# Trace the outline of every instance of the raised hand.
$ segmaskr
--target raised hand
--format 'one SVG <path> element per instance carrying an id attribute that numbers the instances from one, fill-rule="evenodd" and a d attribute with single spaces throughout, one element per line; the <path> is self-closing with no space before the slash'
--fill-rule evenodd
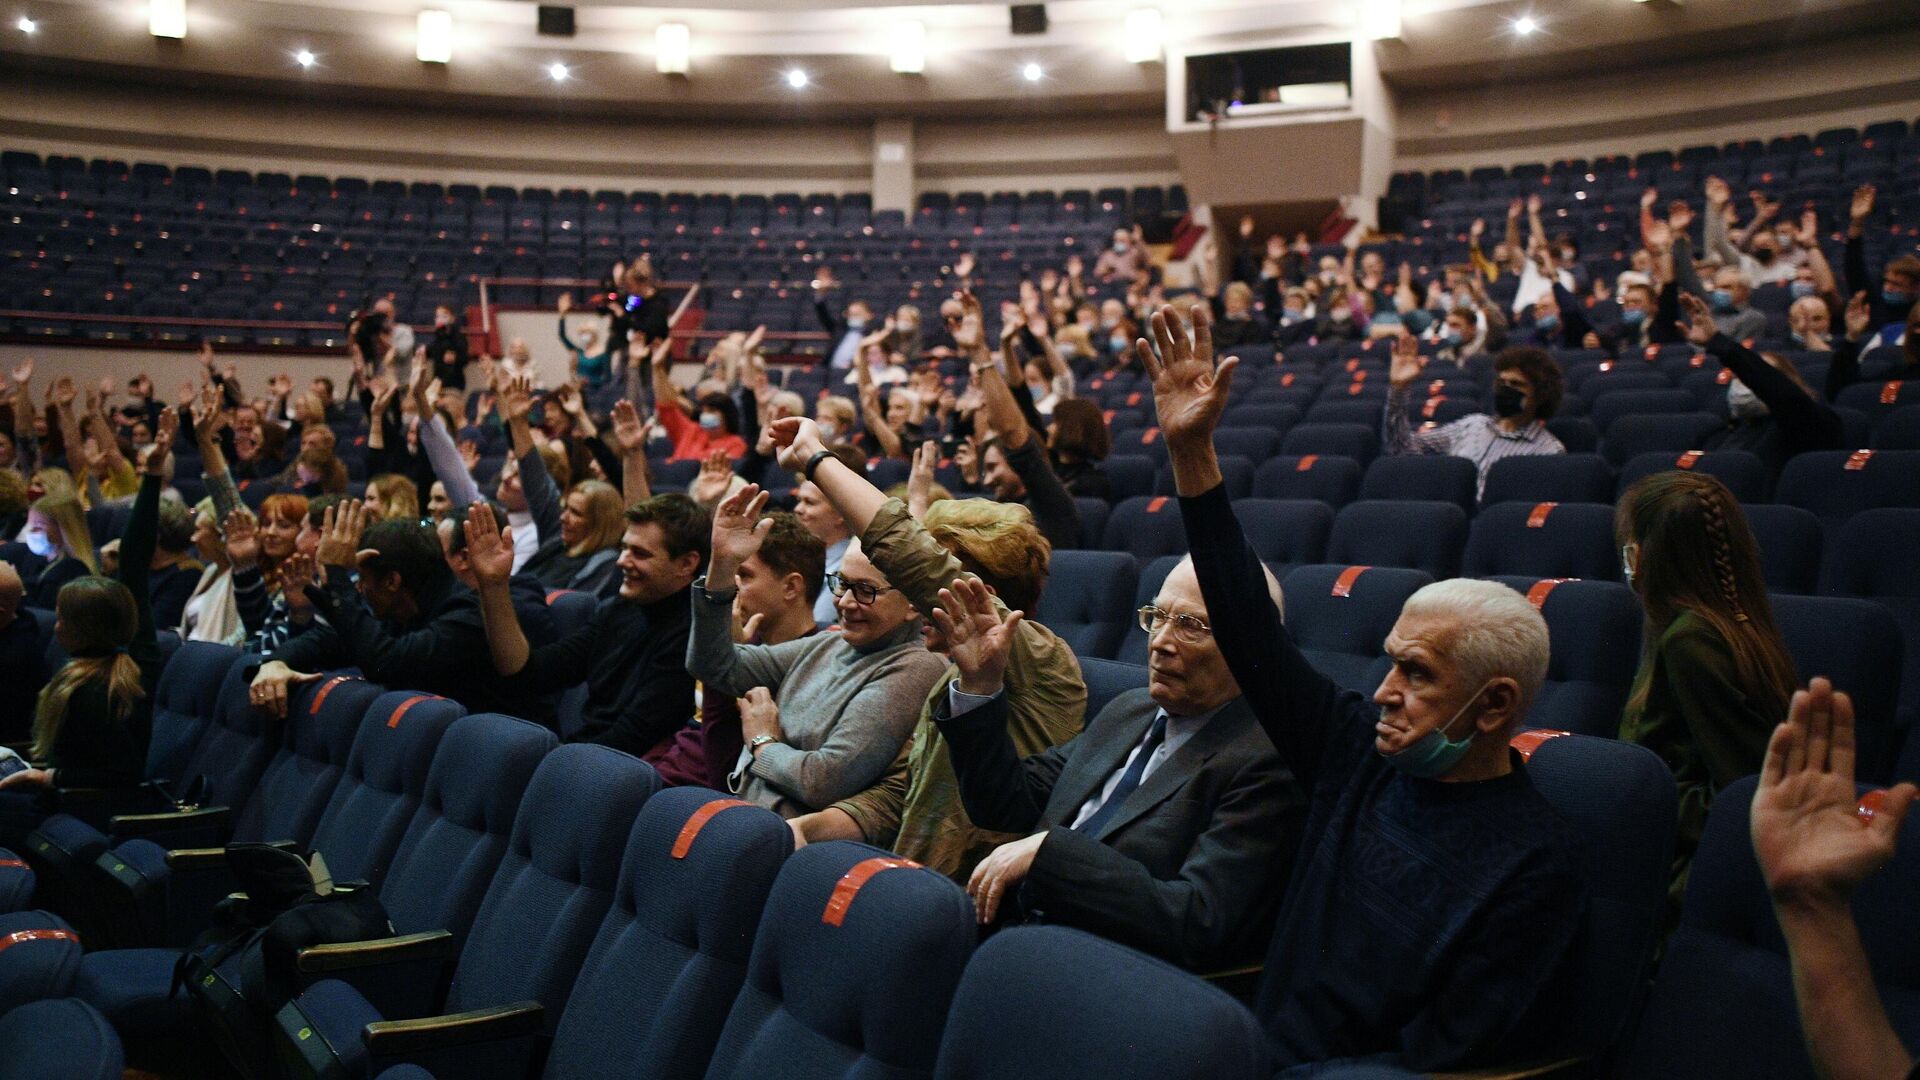
<path id="1" fill-rule="evenodd" d="M 208 383 L 201 391 L 192 406 L 192 416 L 196 438 L 203 446 L 211 444 L 220 432 L 228 423 L 228 417 L 222 406 L 221 396 L 217 388 Z"/>
<path id="2" fill-rule="evenodd" d="M 1482 238 L 1486 230 L 1486 223 L 1484 218 L 1476 218 L 1471 224 L 1469 228 L 1469 236 L 1470 240 L 1476 243 Z"/>
<path id="3" fill-rule="evenodd" d="M 178 415 L 173 408 L 163 408 L 158 415 L 153 442 L 146 458 L 146 471 L 150 475 L 167 478 L 168 459 L 178 432 Z"/>
<path id="4" fill-rule="evenodd" d="M 476 580 L 483 587 L 506 587 L 512 574 L 513 550 L 510 530 L 503 534 L 488 504 L 483 500 L 472 505 L 464 526 L 470 565 Z"/>
<path id="5" fill-rule="evenodd" d="M 1675 239 L 1687 233 L 1694 219 L 1695 214 L 1691 207 L 1685 203 L 1677 200 L 1669 206 L 1668 224 Z"/>
<path id="6" fill-rule="evenodd" d="M 1643 211 L 1651 211 L 1658 201 L 1660 193 L 1656 187 L 1649 186 L 1642 194 L 1639 201 L 1639 205 Z"/>
<path id="7" fill-rule="evenodd" d="M 1835 692 L 1827 678 L 1814 678 L 1807 690 L 1795 692 L 1786 721 L 1774 730 L 1750 810 L 1752 838 L 1761 873 L 1777 900 L 1843 908 L 1859 883 L 1893 857 L 1899 827 L 1917 793 L 1911 782 L 1859 797 L 1855 785 L 1854 711 L 1848 695 Z"/>
<path id="8" fill-rule="evenodd" d="M 992 593 L 976 578 L 959 578 L 939 593 L 941 605 L 930 612 L 930 618 L 946 637 L 950 657 L 959 670 L 959 689 L 964 693 L 986 696 L 997 694 L 1002 686 L 1013 642 L 1024 612 L 1015 611 L 1002 615 L 993 602 Z"/>
<path id="9" fill-rule="evenodd" d="M 367 522 L 367 514 L 361 502 L 349 500 L 337 503 L 327 508 L 324 515 L 319 546 L 315 556 L 321 564 L 350 571 L 357 568 L 361 537 Z"/>
<path id="10" fill-rule="evenodd" d="M 1850 300 L 1844 315 L 1846 334 L 1848 341 L 1858 341 L 1871 327 L 1871 308 L 1865 291 L 1855 292 Z"/>
<path id="11" fill-rule="evenodd" d="M 788 417 L 774 422 L 766 428 L 777 451 L 776 461 L 783 468 L 796 473 L 801 472 L 815 454 L 825 449 L 817 424 L 808 417 Z"/>
<path id="12" fill-rule="evenodd" d="M 314 605 L 305 590 L 317 580 L 317 566 L 312 555 L 296 551 L 288 556 L 276 570 L 281 591 L 290 612 L 301 614 L 311 611 Z"/>
<path id="13" fill-rule="evenodd" d="M 702 462 L 700 470 L 687 494 L 703 506 L 715 505 L 723 499 L 733 480 L 731 461 L 725 451 L 716 450 L 710 453 Z"/>
<path id="14" fill-rule="evenodd" d="M 62 410 L 70 410 L 77 396 L 78 391 L 71 377 L 63 375 L 53 382 L 49 389 L 49 400 Z"/>
<path id="15" fill-rule="evenodd" d="M 1233 373 L 1239 362 L 1237 357 L 1228 357 L 1215 368 L 1209 315 L 1203 305 L 1194 305 L 1191 337 L 1177 310 L 1167 305 L 1151 317 L 1152 344 L 1142 338 L 1136 346 L 1153 385 L 1157 411 L 1163 431 L 1169 442 L 1209 441 L 1227 402 Z"/>
<path id="16" fill-rule="evenodd" d="M 646 441 L 645 427 L 634 404 L 630 400 L 622 399 L 614 404 L 611 413 L 615 443 L 624 455 L 644 454 Z"/>
<path id="17" fill-rule="evenodd" d="M 35 363 L 32 357 L 24 359 L 12 369 L 11 375 L 14 383 L 24 386 L 30 382 L 33 374 Z"/>
<path id="18" fill-rule="evenodd" d="M 1717 331 L 1709 305 L 1703 300 L 1689 293 L 1680 294 L 1680 303 L 1689 319 L 1676 324 L 1692 344 L 1703 346 L 1713 339 Z"/>
<path id="19" fill-rule="evenodd" d="M 1731 198 L 1730 189 L 1725 180 L 1717 176 L 1709 176 L 1704 183 L 1704 195 L 1708 206 L 1717 208 L 1726 204 Z"/>
<path id="20" fill-rule="evenodd" d="M 224 526 L 225 546 L 234 569 L 244 569 L 254 566 L 258 561 L 261 551 L 257 522 L 252 513 L 242 508 L 228 514 Z"/>
<path id="21" fill-rule="evenodd" d="M 930 439 L 919 444 L 913 453 L 911 471 L 907 482 L 908 492 L 906 500 L 910 515 L 917 520 L 923 518 L 932 501 L 932 491 L 939 454 L 939 445 Z"/>
<path id="22" fill-rule="evenodd" d="M 1541 196 L 1537 194 L 1531 194 L 1527 197 L 1526 210 L 1529 215 L 1537 216 L 1543 208 L 1543 200 Z"/>
<path id="23" fill-rule="evenodd" d="M 523 375 L 509 377 L 503 381 L 499 396 L 499 405 L 509 423 L 525 423 L 530 415 L 533 397 L 531 378 Z"/>
<path id="24" fill-rule="evenodd" d="M 432 400 L 430 396 L 429 387 L 432 380 L 432 364 L 425 359 L 423 347 L 421 355 L 417 356 L 409 372 L 407 388 L 409 397 L 414 401 L 417 412 L 424 419 L 432 414 Z"/>
<path id="25" fill-rule="evenodd" d="M 1424 365 L 1418 353 L 1418 341 L 1413 335 L 1403 330 L 1393 341 L 1389 377 L 1390 385 L 1395 389 L 1405 389 L 1418 379 Z"/>
<path id="26" fill-rule="evenodd" d="M 1856 188 L 1851 197 L 1850 210 L 1851 221 L 1862 224 L 1871 214 L 1876 203 L 1877 187 L 1872 184 L 1865 184 Z"/>
<path id="27" fill-rule="evenodd" d="M 716 588 L 730 587 L 734 572 L 759 550 L 773 524 L 772 518 L 762 516 L 770 494 L 750 483 L 720 502 L 714 510 L 712 520 L 711 550 L 708 580 Z"/>
<path id="28" fill-rule="evenodd" d="M 559 296 L 557 303 L 558 314 L 564 316 L 570 312 L 575 304 L 571 293 L 564 293 Z"/>

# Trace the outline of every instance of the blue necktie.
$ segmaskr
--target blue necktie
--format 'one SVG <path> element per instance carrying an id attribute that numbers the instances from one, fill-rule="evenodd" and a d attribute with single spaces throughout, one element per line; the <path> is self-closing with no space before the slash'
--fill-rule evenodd
<path id="1" fill-rule="evenodd" d="M 1117 812 L 1125 800 L 1140 784 L 1149 760 L 1164 741 L 1168 717 L 1163 710 L 1156 717 L 1143 743 L 1110 794 L 1098 809 L 1074 830 L 1089 835 L 1096 835 Z"/>

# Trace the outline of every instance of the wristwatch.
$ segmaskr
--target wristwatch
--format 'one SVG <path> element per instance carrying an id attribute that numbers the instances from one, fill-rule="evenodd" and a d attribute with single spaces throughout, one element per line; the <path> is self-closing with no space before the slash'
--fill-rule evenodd
<path id="1" fill-rule="evenodd" d="M 760 747 L 780 741 L 773 736 L 763 733 L 753 737 L 747 744 L 749 751 L 756 756 Z"/>

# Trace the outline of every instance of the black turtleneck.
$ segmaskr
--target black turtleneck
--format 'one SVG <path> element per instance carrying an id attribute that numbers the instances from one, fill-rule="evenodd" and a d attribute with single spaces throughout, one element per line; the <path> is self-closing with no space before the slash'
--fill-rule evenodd
<path id="1" fill-rule="evenodd" d="M 554 693 L 584 681 L 588 688 L 583 727 L 570 740 L 601 743 L 639 756 L 681 728 L 694 713 L 694 681 L 685 668 L 691 618 L 690 591 L 684 589 L 649 605 L 616 597 L 602 601 L 586 626 L 552 644 L 532 650 L 523 669 L 508 680 L 508 686 L 522 697 Z"/>

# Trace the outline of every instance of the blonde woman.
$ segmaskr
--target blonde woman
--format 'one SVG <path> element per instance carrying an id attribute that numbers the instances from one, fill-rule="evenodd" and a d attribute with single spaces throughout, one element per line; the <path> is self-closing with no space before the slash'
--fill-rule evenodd
<path id="1" fill-rule="evenodd" d="M 29 508 L 22 538 L 31 553 L 47 561 L 26 585 L 29 606 L 52 608 L 59 592 L 64 585 L 81 577 L 98 573 L 99 563 L 86 521 L 85 510 L 77 494 L 49 494 L 34 502 Z"/>

